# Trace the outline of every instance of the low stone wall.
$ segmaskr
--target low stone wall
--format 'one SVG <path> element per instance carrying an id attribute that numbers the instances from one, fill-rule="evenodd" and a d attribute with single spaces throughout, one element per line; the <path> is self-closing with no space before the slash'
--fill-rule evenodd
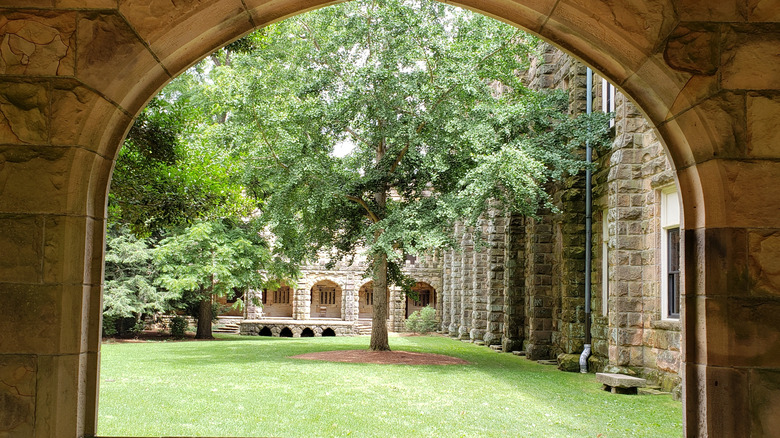
<path id="1" fill-rule="evenodd" d="M 324 331 L 328 329 L 332 330 L 335 336 L 355 336 L 359 334 L 354 321 L 347 321 L 335 320 L 331 321 L 325 320 L 285 320 L 261 319 L 259 320 L 245 320 L 240 323 L 240 335 L 253 335 L 258 336 L 264 328 L 268 328 L 273 337 L 279 337 L 282 331 L 287 327 L 292 333 L 292 337 L 297 338 L 308 328 L 312 331 L 315 337 L 321 337 Z"/>

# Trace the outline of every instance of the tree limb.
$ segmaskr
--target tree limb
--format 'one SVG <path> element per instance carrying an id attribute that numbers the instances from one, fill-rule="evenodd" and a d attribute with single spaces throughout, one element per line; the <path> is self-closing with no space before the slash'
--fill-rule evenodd
<path id="1" fill-rule="evenodd" d="M 367 213 L 367 216 L 371 219 L 374 224 L 380 221 L 379 217 L 371 210 L 366 201 L 361 198 L 348 195 L 344 196 L 349 200 L 355 202 L 363 207 Z"/>

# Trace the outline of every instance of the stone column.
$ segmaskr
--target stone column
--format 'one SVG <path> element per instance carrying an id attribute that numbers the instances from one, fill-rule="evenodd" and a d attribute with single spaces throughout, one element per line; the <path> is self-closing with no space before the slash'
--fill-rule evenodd
<path id="1" fill-rule="evenodd" d="M 485 247 L 478 249 L 474 247 L 472 260 L 473 266 L 472 291 L 472 309 L 471 328 L 469 332 L 470 341 L 478 343 L 483 343 L 485 334 L 487 327 L 487 296 L 488 292 L 487 287 L 487 252 Z M 487 220 L 481 218 L 477 226 L 481 233 L 481 239 L 488 239 L 487 230 Z"/>
<path id="2" fill-rule="evenodd" d="M 462 248 L 461 261 L 461 303 L 460 324 L 458 328 L 458 339 L 470 339 L 469 334 L 472 316 L 473 304 L 473 278 L 474 274 L 473 261 L 473 249 L 472 231 L 469 227 L 464 227 L 461 243 Z"/>
<path id="3" fill-rule="evenodd" d="M 526 257 L 525 244 L 526 240 L 525 231 L 525 218 L 515 214 L 508 214 L 505 218 L 506 222 L 504 240 L 504 270 L 503 293 L 503 313 L 504 321 L 501 340 L 503 351 L 509 352 L 523 349 L 523 342 L 526 331 L 525 304 L 525 273 Z"/>
<path id="4" fill-rule="evenodd" d="M 556 217 L 556 239 L 561 245 L 555 250 L 556 266 L 556 273 L 554 280 L 556 304 L 559 308 L 556 314 L 557 331 L 554 341 L 554 353 L 580 354 L 583 350 L 585 334 L 585 300 L 584 296 L 585 248 L 585 218 L 584 177 L 571 177 L 562 183 L 563 187 L 555 196 L 560 212 Z"/>
<path id="5" fill-rule="evenodd" d="M 489 345 L 502 343 L 502 338 L 504 319 L 504 297 L 505 233 L 504 217 L 493 208 L 489 213 L 489 219 L 487 231 L 488 246 L 487 251 L 487 276 L 486 280 L 487 296 L 487 313 L 486 317 L 487 325 L 483 340 Z"/>
<path id="6" fill-rule="evenodd" d="M 246 296 L 246 300 L 245 304 L 246 308 L 246 319 L 257 319 L 261 318 L 263 314 L 263 310 L 262 305 L 256 305 L 255 302 L 262 302 L 262 294 L 265 293 L 261 290 L 259 291 L 248 289 Z"/>
<path id="7" fill-rule="evenodd" d="M 539 215 L 539 219 L 527 218 L 526 231 L 527 242 L 526 249 L 526 299 L 525 308 L 528 321 L 527 333 L 525 337 L 524 347 L 527 357 L 533 360 L 550 358 L 553 328 L 552 268 L 553 264 L 552 219 L 550 212 L 544 212 Z"/>
<path id="8" fill-rule="evenodd" d="M 452 263 L 451 268 L 452 273 L 450 285 L 451 285 L 451 322 L 449 326 L 448 331 L 450 337 L 458 337 L 460 329 L 462 305 L 462 278 L 463 274 L 462 265 L 462 252 L 454 252 L 451 259 Z M 455 239 L 460 239 L 463 232 L 463 227 L 461 223 L 456 223 L 454 231 Z"/>
<path id="9" fill-rule="evenodd" d="M 298 320 L 306 320 L 310 319 L 311 305 L 311 290 L 300 288 L 295 290 L 293 296 L 293 301 L 292 305 L 293 319 Z"/>
<path id="10" fill-rule="evenodd" d="M 342 292 L 343 300 L 343 308 L 342 313 L 344 321 L 355 321 L 358 319 L 359 307 L 358 296 L 359 286 L 352 278 L 348 278 L 345 282 L 345 288 Z"/>
<path id="11" fill-rule="evenodd" d="M 442 286 L 439 292 L 439 299 L 436 307 L 440 309 L 441 323 L 439 332 L 443 333 L 448 332 L 449 325 L 451 321 L 451 280 L 450 278 L 452 269 L 451 265 L 452 251 L 444 251 L 442 255 Z"/>

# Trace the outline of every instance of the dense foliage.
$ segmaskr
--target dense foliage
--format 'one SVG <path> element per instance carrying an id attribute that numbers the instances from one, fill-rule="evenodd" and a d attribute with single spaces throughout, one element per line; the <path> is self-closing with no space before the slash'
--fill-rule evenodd
<path id="1" fill-rule="evenodd" d="M 364 249 L 370 258 L 375 298 L 372 349 L 388 349 L 386 326 L 388 284 L 405 284 L 399 265 L 405 253 L 417 254 L 454 244 L 451 227 L 456 220 L 476 221 L 489 207 L 531 215 L 551 201 L 545 190 L 550 182 L 580 171 L 585 164 L 575 152 L 588 139 L 595 145 L 602 141 L 606 123 L 568 115 L 568 100 L 560 93 L 531 91 L 524 86 L 520 76 L 537 41 L 515 28 L 477 14 L 429 0 L 357 0 L 288 19 L 254 33 L 222 49 L 172 83 L 138 121 L 120 160 L 114 198 L 116 216 L 141 232 L 153 232 L 175 225 L 192 225 L 184 235 L 170 237 L 164 245 L 179 245 L 158 260 L 167 260 L 161 283 L 167 290 L 203 294 L 227 291 L 230 276 L 213 266 L 187 258 L 220 251 L 204 247 L 221 220 L 252 216 L 274 235 L 273 252 L 284 257 L 288 269 L 333 247 L 336 259 Z M 264 247 L 255 267 L 268 270 L 269 249 Z M 189 273 L 175 265 L 201 266 Z"/>

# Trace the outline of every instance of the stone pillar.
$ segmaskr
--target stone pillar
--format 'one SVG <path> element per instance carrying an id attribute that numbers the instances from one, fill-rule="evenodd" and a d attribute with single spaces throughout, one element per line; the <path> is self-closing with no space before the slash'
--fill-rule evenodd
<path id="1" fill-rule="evenodd" d="M 561 212 L 556 216 L 555 239 L 559 244 L 555 250 L 554 296 L 555 296 L 557 330 L 553 339 L 553 354 L 564 353 L 573 354 L 582 352 L 585 338 L 585 302 L 584 294 L 585 252 L 585 223 L 584 177 L 571 177 L 563 182 L 563 188 L 555 194 L 556 202 Z"/>
<path id="2" fill-rule="evenodd" d="M 461 243 L 462 247 L 461 262 L 461 303 L 460 324 L 458 330 L 458 339 L 470 339 L 469 335 L 472 316 L 473 304 L 473 278 L 474 274 L 473 259 L 473 254 L 474 250 L 473 243 L 472 230 L 468 227 L 464 227 Z"/>
<path id="3" fill-rule="evenodd" d="M 311 305 L 311 290 L 300 288 L 294 290 L 292 307 L 293 319 L 300 320 L 306 320 L 310 319 Z"/>
<path id="4" fill-rule="evenodd" d="M 487 259 L 488 255 L 485 247 L 478 248 L 474 248 L 472 261 L 473 265 L 472 292 L 472 309 L 471 328 L 469 332 L 470 341 L 478 343 L 483 343 L 485 334 L 487 327 L 487 307 L 488 295 L 487 282 Z M 488 239 L 487 228 L 487 220 L 481 217 L 477 226 L 481 235 L 481 239 Z"/>
<path id="5" fill-rule="evenodd" d="M 633 135 L 624 132 L 625 123 L 618 123 L 619 134 L 613 146 L 607 184 L 608 203 L 611 207 L 609 211 L 608 223 L 613 224 L 614 235 L 610 237 L 610 248 L 613 254 L 613 263 L 611 267 L 612 284 L 614 288 L 610 290 L 611 310 L 609 314 L 609 364 L 620 367 L 642 367 L 644 360 L 644 318 L 645 306 L 651 306 L 654 312 L 656 304 L 650 300 L 644 300 L 645 279 L 642 252 L 645 248 L 645 234 L 650 230 L 642 222 L 645 215 L 643 202 L 632 202 L 632 198 L 641 197 L 645 191 L 643 182 L 639 177 L 644 154 L 638 146 Z"/>
<path id="6" fill-rule="evenodd" d="M 505 217 L 492 208 L 489 213 L 489 219 L 487 231 L 488 246 L 487 251 L 487 272 L 486 285 L 487 289 L 486 318 L 487 324 L 486 331 L 483 337 L 484 342 L 489 345 L 502 343 L 502 338 L 504 319 L 504 301 L 505 233 Z"/>
<path id="7" fill-rule="evenodd" d="M 525 286 L 526 258 L 525 245 L 526 241 L 525 230 L 525 218 L 515 214 L 509 214 L 505 217 L 504 252 L 503 310 L 504 321 L 501 340 L 503 351 L 509 352 L 523 349 L 523 342 L 526 331 L 525 304 Z"/>
<path id="8" fill-rule="evenodd" d="M 262 290 L 258 291 L 250 289 L 247 291 L 245 304 L 246 310 L 246 319 L 258 319 L 262 317 L 263 313 L 263 309 L 261 304 L 255 304 L 255 302 L 262 303 L 262 294 L 264 293 Z"/>
<path id="9" fill-rule="evenodd" d="M 527 218 L 526 235 L 528 241 L 526 245 L 526 300 L 525 307 L 528 324 L 524 345 L 527 357 L 533 360 L 550 358 L 553 328 L 552 268 L 553 264 L 552 225 L 552 215 L 548 212 L 541 212 L 539 219 Z"/>
<path id="10" fill-rule="evenodd" d="M 458 338 L 461 321 L 462 301 L 462 278 L 463 274 L 462 265 L 462 252 L 454 252 L 451 259 L 452 263 L 451 290 L 450 296 L 452 297 L 451 304 L 451 322 L 448 329 L 449 336 Z M 463 227 L 461 223 L 456 223 L 454 231 L 455 239 L 460 239 L 463 232 Z"/>
<path id="11" fill-rule="evenodd" d="M 448 333 L 451 320 L 451 291 L 451 274 L 452 268 L 451 266 L 452 252 L 448 250 L 443 252 L 441 260 L 442 260 L 442 286 L 439 292 L 439 298 L 437 301 L 437 306 L 440 310 L 441 321 L 440 330 L 441 333 Z"/>
<path id="12" fill-rule="evenodd" d="M 342 319 L 346 321 L 355 321 L 358 319 L 359 309 L 358 295 L 359 287 L 353 279 L 349 278 L 344 284 L 344 289 L 342 292 L 343 302 L 342 315 Z"/>
<path id="13" fill-rule="evenodd" d="M 405 331 L 405 304 L 406 296 L 400 288 L 396 287 L 390 287 L 389 290 L 388 313 L 389 313 L 388 328 L 390 331 L 401 332 Z"/>

